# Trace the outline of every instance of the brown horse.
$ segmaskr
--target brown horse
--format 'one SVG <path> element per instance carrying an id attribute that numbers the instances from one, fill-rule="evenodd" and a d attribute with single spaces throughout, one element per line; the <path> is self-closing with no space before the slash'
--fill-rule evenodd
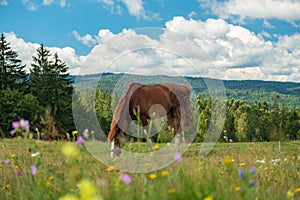
<path id="1" fill-rule="evenodd" d="M 179 135 L 182 130 L 182 125 L 185 127 L 190 127 L 192 120 L 192 116 L 190 97 L 190 89 L 185 85 L 178 85 L 169 83 L 153 85 L 154 86 L 148 86 L 136 83 L 131 83 L 126 91 L 121 98 L 115 109 L 107 140 L 111 143 L 111 156 L 112 158 L 115 152 L 118 158 L 121 152 L 120 147 L 120 140 L 124 137 L 129 125 L 132 120 L 140 120 L 144 129 L 148 124 L 148 120 L 162 117 L 166 114 L 168 123 L 174 132 L 175 138 L 175 145 L 179 145 Z"/>

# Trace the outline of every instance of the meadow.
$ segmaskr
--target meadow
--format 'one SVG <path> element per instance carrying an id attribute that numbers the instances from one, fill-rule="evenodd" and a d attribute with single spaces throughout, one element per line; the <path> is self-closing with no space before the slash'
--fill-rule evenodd
<path id="1" fill-rule="evenodd" d="M 81 143 L 72 141 L 68 142 L 56 141 L 49 142 L 17 138 L 0 140 L 0 171 L 1 177 L 0 182 L 1 188 L 0 199 L 61 199 L 65 200 L 78 199 L 86 200 L 91 199 L 201 199 L 209 200 L 220 199 L 300 199 L 300 141 L 278 143 L 279 142 L 257 143 L 217 143 L 211 152 L 204 158 L 199 158 L 199 144 L 192 144 L 182 157 L 163 169 L 147 173 L 135 174 L 126 173 L 116 170 L 113 165 L 107 166 L 94 158 Z M 129 145 L 141 150 L 145 143 L 134 143 Z M 158 149 L 161 144 L 157 144 Z"/>

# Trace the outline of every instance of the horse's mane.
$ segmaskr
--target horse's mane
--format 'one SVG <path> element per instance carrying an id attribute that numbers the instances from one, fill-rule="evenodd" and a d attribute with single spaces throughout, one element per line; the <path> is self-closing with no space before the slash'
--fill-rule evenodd
<path id="1" fill-rule="evenodd" d="M 112 122 L 110 127 L 110 131 L 108 136 L 108 140 L 110 143 L 117 133 L 117 129 L 119 128 L 123 129 L 125 125 L 124 122 L 126 123 L 124 119 L 125 116 L 126 118 L 126 113 L 129 110 L 123 107 L 129 106 L 129 101 L 132 94 L 137 88 L 142 86 L 142 84 L 132 82 L 124 93 L 116 107 L 114 112 Z"/>

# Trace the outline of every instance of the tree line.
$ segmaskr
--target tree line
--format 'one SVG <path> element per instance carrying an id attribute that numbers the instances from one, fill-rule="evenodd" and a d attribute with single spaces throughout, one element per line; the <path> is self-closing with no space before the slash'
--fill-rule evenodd
<path id="1" fill-rule="evenodd" d="M 73 86 L 72 79 L 69 73 L 69 67 L 61 60 L 57 54 L 51 55 L 49 50 L 41 44 L 37 49 L 32 61 L 30 70 L 26 72 L 25 67 L 18 57 L 18 53 L 12 49 L 2 33 L 0 40 L 0 133 L 2 137 L 11 137 L 10 133 L 12 122 L 17 121 L 22 118 L 29 120 L 33 132 L 40 132 L 42 139 L 58 139 L 65 138 L 67 133 L 75 130 L 72 108 L 72 98 Z M 300 110 L 297 108 L 291 108 L 279 104 L 280 96 L 274 94 L 272 103 L 264 101 L 253 104 L 249 104 L 242 100 L 234 99 L 226 101 L 226 116 L 224 126 L 219 141 L 235 141 L 239 142 L 252 141 L 262 141 L 293 140 L 300 139 Z M 80 108 L 75 113 L 84 126 L 81 131 L 86 128 L 93 131 L 93 124 L 89 118 L 94 114 L 88 115 L 85 114 L 96 112 L 97 119 L 103 130 L 107 135 L 112 117 L 112 109 L 117 102 L 117 96 L 107 91 L 99 85 L 95 94 L 90 91 L 84 91 L 74 95 L 76 100 L 75 106 Z M 206 135 L 209 128 L 212 112 L 212 102 L 217 101 L 205 96 L 203 97 L 198 96 L 193 103 L 196 116 L 195 121 L 196 125 L 195 136 L 195 142 L 202 142 Z M 165 138 L 166 141 L 173 137 L 166 126 L 162 131 L 160 138 Z M 91 102 L 94 98 L 95 102 Z"/>
<path id="2" fill-rule="evenodd" d="M 10 137 L 11 126 L 13 121 L 17 121 L 22 118 L 29 120 L 32 128 L 35 128 L 34 132 L 40 132 L 43 139 L 57 139 L 63 136 L 68 131 L 74 130 L 74 126 L 72 112 L 72 94 L 73 86 L 68 72 L 69 68 L 59 57 L 57 53 L 51 55 L 49 50 L 42 44 L 36 49 L 36 55 L 33 55 L 33 61 L 29 72 L 24 69 L 26 67 L 18 57 L 18 53 L 12 49 L 10 44 L 2 33 L 0 40 L 0 134 L 4 137 Z"/>

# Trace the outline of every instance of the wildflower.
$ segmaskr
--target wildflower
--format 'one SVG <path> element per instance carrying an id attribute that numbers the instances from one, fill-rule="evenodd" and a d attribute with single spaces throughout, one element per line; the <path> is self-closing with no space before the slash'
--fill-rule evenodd
<path id="1" fill-rule="evenodd" d="M 245 178 L 245 174 L 243 170 L 239 169 L 238 168 L 238 173 L 241 178 L 244 179 Z"/>
<path id="2" fill-rule="evenodd" d="M 7 159 L 3 162 L 8 165 L 9 163 L 10 165 L 10 161 L 11 160 Z"/>
<path id="3" fill-rule="evenodd" d="M 259 163 L 264 164 L 265 162 L 265 160 L 263 159 L 261 160 L 256 160 L 256 163 Z"/>
<path id="4" fill-rule="evenodd" d="M 78 134 L 78 130 L 76 130 L 72 131 L 73 136 L 74 135 L 77 135 Z"/>
<path id="5" fill-rule="evenodd" d="M 176 192 L 176 190 L 172 188 L 170 189 L 168 189 L 168 194 L 172 194 Z"/>
<path id="6" fill-rule="evenodd" d="M 11 154 L 10 157 L 12 158 L 16 158 L 17 157 L 16 154 Z"/>
<path id="7" fill-rule="evenodd" d="M 79 198 L 76 198 L 78 197 L 72 194 L 68 194 L 63 197 L 60 197 L 59 200 L 79 200 Z"/>
<path id="8" fill-rule="evenodd" d="M 182 161 L 182 157 L 180 153 L 179 152 L 175 152 L 174 156 L 174 160 L 177 162 L 181 162 Z"/>
<path id="9" fill-rule="evenodd" d="M 256 178 L 255 181 L 254 179 L 251 183 L 251 186 L 253 186 L 257 185 L 257 181 L 258 182 Z"/>
<path id="10" fill-rule="evenodd" d="M 50 181 L 51 181 L 55 178 L 53 176 L 49 176 L 48 179 Z"/>
<path id="11" fill-rule="evenodd" d="M 250 171 L 251 174 L 255 174 L 256 172 L 256 168 L 254 166 Z"/>
<path id="12" fill-rule="evenodd" d="M 49 187 L 51 186 L 51 182 L 47 180 L 46 182 L 46 186 Z"/>
<path id="13" fill-rule="evenodd" d="M 241 187 L 240 186 L 236 186 L 235 189 L 235 191 L 240 191 L 241 189 Z"/>
<path id="14" fill-rule="evenodd" d="M 80 196 L 81 198 L 79 199 L 83 200 L 98 199 L 98 200 L 103 199 L 100 195 L 97 194 L 97 188 L 89 181 L 84 179 L 80 181 L 80 188 L 79 186 L 80 192 Z"/>
<path id="15" fill-rule="evenodd" d="M 132 182 L 131 177 L 127 174 L 120 174 L 120 177 L 123 183 L 126 184 L 126 185 L 131 183 Z"/>
<path id="16" fill-rule="evenodd" d="M 78 145 L 76 145 L 73 143 L 65 143 L 63 147 L 62 148 L 62 152 L 65 156 L 70 158 L 74 158 L 79 154 L 79 150 L 77 146 Z"/>
<path id="17" fill-rule="evenodd" d="M 6 185 L 2 187 L 2 191 L 7 190 L 9 190 L 11 188 L 10 184 L 6 184 Z"/>
<path id="18" fill-rule="evenodd" d="M 228 138 L 225 134 L 223 137 L 224 139 L 228 139 Z"/>
<path id="19" fill-rule="evenodd" d="M 82 147 L 83 141 L 83 137 L 81 136 L 79 136 L 76 141 L 75 143 L 79 146 Z"/>
<path id="20" fill-rule="evenodd" d="M 294 189 L 294 193 L 299 193 L 300 191 L 300 187 Z"/>
<path id="21" fill-rule="evenodd" d="M 211 195 L 210 195 L 206 197 L 205 196 L 204 200 L 213 200 L 213 196 Z"/>
<path id="22" fill-rule="evenodd" d="M 23 131 L 24 130 L 25 131 L 29 129 L 29 120 L 21 119 L 20 121 L 20 125 Z"/>
<path id="23" fill-rule="evenodd" d="M 170 173 L 166 170 L 165 170 L 161 172 L 161 175 L 164 176 L 168 176 L 169 174 Z"/>
<path id="24" fill-rule="evenodd" d="M 228 140 L 230 141 L 228 142 L 233 143 L 233 140 L 231 139 Z"/>
<path id="25" fill-rule="evenodd" d="M 33 134 L 31 132 L 29 135 L 29 140 L 32 140 L 33 138 Z"/>
<path id="26" fill-rule="evenodd" d="M 19 122 L 12 122 L 12 128 L 14 129 L 18 129 L 19 127 Z"/>
<path id="27" fill-rule="evenodd" d="M 23 174 L 21 170 L 17 170 L 16 173 L 17 176 L 21 176 Z"/>
<path id="28" fill-rule="evenodd" d="M 224 162 L 225 165 L 229 165 L 232 164 L 233 160 L 232 157 L 228 156 L 226 157 L 225 157 L 223 162 Z"/>
<path id="29" fill-rule="evenodd" d="M 157 175 L 155 173 L 151 173 L 149 176 L 150 179 L 152 180 L 156 179 Z"/>
<path id="30" fill-rule="evenodd" d="M 160 149 L 159 145 L 155 144 L 157 145 L 154 145 L 153 149 L 154 147 L 154 150 L 159 150 Z"/>
<path id="31" fill-rule="evenodd" d="M 109 166 L 106 170 L 108 172 L 114 171 L 115 168 L 113 166 Z"/>
<path id="32" fill-rule="evenodd" d="M 35 157 L 41 154 L 39 153 L 41 152 L 35 152 L 37 153 L 33 153 L 32 152 L 31 157 Z"/>
<path id="33" fill-rule="evenodd" d="M 37 171 L 37 167 L 34 165 L 32 165 L 30 166 L 32 175 L 36 175 Z"/>

